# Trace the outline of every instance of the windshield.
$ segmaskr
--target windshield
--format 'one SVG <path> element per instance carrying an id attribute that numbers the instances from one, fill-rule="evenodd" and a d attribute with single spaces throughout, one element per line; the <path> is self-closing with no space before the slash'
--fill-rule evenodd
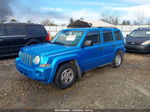
<path id="1" fill-rule="evenodd" d="M 134 31 L 132 32 L 131 32 L 129 36 L 134 37 L 142 37 L 140 38 L 145 37 L 150 37 L 150 31 Z"/>
<path id="2" fill-rule="evenodd" d="M 61 31 L 63 32 L 59 32 L 51 41 L 52 44 L 57 44 L 71 46 L 76 46 L 80 40 L 83 34 L 83 32 L 81 31 Z"/>

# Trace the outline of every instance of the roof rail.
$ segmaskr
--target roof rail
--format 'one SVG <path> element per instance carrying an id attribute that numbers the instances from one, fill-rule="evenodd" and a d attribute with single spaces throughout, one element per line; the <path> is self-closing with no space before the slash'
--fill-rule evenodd
<path id="1" fill-rule="evenodd" d="M 117 27 L 96 27 L 99 28 L 110 28 L 119 29 Z"/>
<path id="2" fill-rule="evenodd" d="M 137 29 L 150 29 L 150 27 L 140 27 Z"/>

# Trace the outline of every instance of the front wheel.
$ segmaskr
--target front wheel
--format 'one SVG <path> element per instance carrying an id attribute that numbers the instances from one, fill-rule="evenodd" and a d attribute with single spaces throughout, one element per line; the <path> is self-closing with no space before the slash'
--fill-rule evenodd
<path id="1" fill-rule="evenodd" d="M 122 65 L 123 57 L 123 53 L 122 52 L 118 52 L 115 57 L 114 61 L 112 62 L 112 66 L 113 68 L 117 68 L 120 67 L 121 63 Z"/>
<path id="2" fill-rule="evenodd" d="M 74 84 L 77 76 L 77 70 L 75 65 L 70 63 L 66 63 L 62 65 L 58 68 L 58 69 L 56 73 L 56 78 L 55 76 L 54 84 L 58 87 L 62 89 L 68 88 Z"/>

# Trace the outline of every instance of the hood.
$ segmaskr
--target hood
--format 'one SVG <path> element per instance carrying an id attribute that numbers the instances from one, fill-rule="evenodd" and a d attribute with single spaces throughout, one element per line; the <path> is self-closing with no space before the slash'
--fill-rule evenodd
<path id="1" fill-rule="evenodd" d="M 138 43 L 142 43 L 146 41 L 150 40 L 150 37 L 131 37 L 129 36 L 125 38 L 126 40 L 126 42 L 133 42 Z"/>
<path id="2" fill-rule="evenodd" d="M 20 50 L 22 50 L 26 52 L 27 52 L 39 55 L 52 55 L 57 53 L 64 52 L 75 49 L 77 47 L 75 46 L 66 46 L 54 44 L 46 43 L 42 44 L 38 44 L 25 47 Z"/>

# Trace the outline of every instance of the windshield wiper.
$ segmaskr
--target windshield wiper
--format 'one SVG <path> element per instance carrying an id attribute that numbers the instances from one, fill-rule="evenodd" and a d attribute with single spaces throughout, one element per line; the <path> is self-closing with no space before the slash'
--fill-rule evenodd
<path id="1" fill-rule="evenodd" d="M 49 43 L 55 44 L 64 45 L 64 43 L 58 42 L 51 42 Z"/>

